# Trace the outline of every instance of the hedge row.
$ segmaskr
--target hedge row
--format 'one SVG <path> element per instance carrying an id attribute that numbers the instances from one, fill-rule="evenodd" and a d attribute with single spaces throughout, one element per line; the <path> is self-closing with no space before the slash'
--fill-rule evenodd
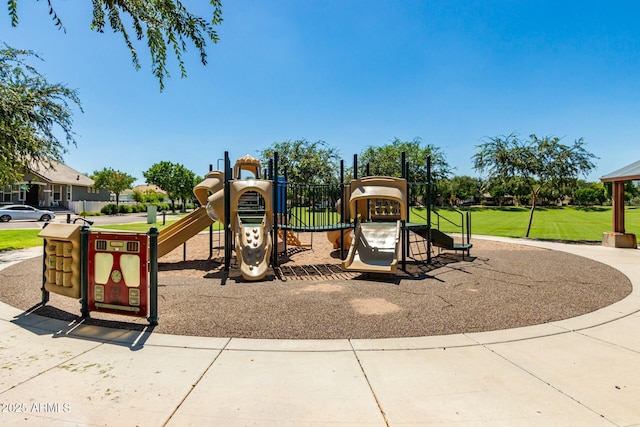
<path id="1" fill-rule="evenodd" d="M 137 204 L 121 204 L 117 206 L 114 204 L 107 204 L 101 209 L 101 213 L 105 215 L 125 214 L 129 213 L 133 213 L 146 212 L 149 205 L 142 203 Z M 165 210 L 165 211 L 170 209 L 170 205 L 165 203 L 157 203 L 159 204 L 154 204 L 159 212 Z"/>

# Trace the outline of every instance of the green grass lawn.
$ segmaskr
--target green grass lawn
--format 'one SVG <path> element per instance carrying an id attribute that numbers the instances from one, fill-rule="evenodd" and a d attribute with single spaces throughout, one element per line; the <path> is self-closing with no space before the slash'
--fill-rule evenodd
<path id="1" fill-rule="evenodd" d="M 38 229 L 28 230 L 0 230 L 0 251 L 12 250 L 43 245 L 43 239 L 38 237 L 38 233 L 42 230 Z"/>
<path id="2" fill-rule="evenodd" d="M 611 207 L 598 207 L 586 209 L 573 207 L 542 207 L 535 210 L 529 238 L 548 239 L 601 241 L 603 232 L 612 231 L 612 212 Z M 511 207 L 507 208 L 471 208 L 471 229 L 473 234 L 512 237 L 524 237 L 526 232 L 530 212 L 529 208 Z M 640 234 L 640 207 L 628 207 L 625 211 L 625 222 L 626 232 Z M 438 209 L 438 213 L 460 225 L 460 215 L 455 211 L 448 209 Z M 445 221 L 441 221 L 441 230 L 449 232 L 454 232 L 460 230 Z M 431 219 L 436 222 L 436 216 Z"/>
<path id="3" fill-rule="evenodd" d="M 41 229 L 21 229 L 17 230 L 0 230 L 0 251 L 12 250 L 37 246 L 41 246 L 43 242 L 42 238 L 38 237 Z M 130 224 L 109 225 L 99 226 L 100 229 L 118 230 L 140 232 L 147 233 L 152 225 L 143 223 L 128 223 Z M 153 226 L 161 230 L 175 221 L 167 221 L 165 227 L 158 223 Z"/>
<path id="4" fill-rule="evenodd" d="M 612 230 L 612 213 L 610 207 L 598 207 L 587 209 L 571 207 L 542 207 L 535 210 L 530 238 L 547 239 L 601 241 L 603 232 Z M 471 208 L 472 234 L 511 237 L 524 237 L 529 217 L 529 209 L 525 207 L 487 208 Z M 0 251 L 17 249 L 42 245 L 42 239 L 37 236 L 40 230 L 0 230 Z M 640 235 L 640 207 L 628 207 L 625 211 L 625 224 L 627 232 Z M 103 229 L 144 232 L 148 232 L 151 225 L 144 223 L 132 223 L 134 224 L 107 225 L 99 227 Z M 438 209 L 437 213 L 457 224 L 461 223 L 460 213 L 450 209 Z M 425 208 L 411 208 L 411 222 L 424 222 Z M 454 233 L 459 232 L 459 228 L 442 219 L 439 224 L 442 231 Z M 323 216 L 328 214 L 317 212 L 310 213 L 305 210 L 297 211 L 299 217 L 307 223 L 312 216 Z M 159 223 L 154 225 L 160 230 L 176 221 L 168 221 L 164 227 Z M 329 213 L 330 221 L 338 220 L 337 214 Z M 214 223 L 214 230 L 219 230 L 222 226 L 218 223 Z M 319 222 L 328 221 L 326 215 L 323 219 L 316 217 Z M 437 215 L 432 215 L 432 222 L 437 222 Z"/>

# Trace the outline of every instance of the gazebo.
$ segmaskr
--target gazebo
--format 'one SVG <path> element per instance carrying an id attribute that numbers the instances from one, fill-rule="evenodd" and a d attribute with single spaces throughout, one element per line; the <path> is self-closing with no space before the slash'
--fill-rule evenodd
<path id="1" fill-rule="evenodd" d="M 625 232 L 624 205 L 624 183 L 629 181 L 640 180 L 640 160 L 599 178 L 603 182 L 612 182 L 613 224 L 613 231 L 603 233 L 603 237 L 602 244 L 605 246 L 621 248 L 637 248 L 637 242 L 635 234 Z"/>

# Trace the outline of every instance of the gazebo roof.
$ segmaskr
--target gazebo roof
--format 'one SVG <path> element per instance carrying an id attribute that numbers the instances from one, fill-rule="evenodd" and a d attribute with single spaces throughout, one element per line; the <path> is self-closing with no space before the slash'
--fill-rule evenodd
<path id="1" fill-rule="evenodd" d="M 624 167 L 606 175 L 603 176 L 599 179 L 603 182 L 628 181 L 640 180 L 640 160 Z"/>

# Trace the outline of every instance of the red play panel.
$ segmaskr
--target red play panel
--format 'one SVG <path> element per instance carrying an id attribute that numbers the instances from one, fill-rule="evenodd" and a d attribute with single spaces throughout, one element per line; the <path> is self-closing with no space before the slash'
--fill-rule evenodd
<path id="1" fill-rule="evenodd" d="M 90 311 L 106 312 L 141 317 L 147 317 L 149 313 L 148 242 L 148 234 L 92 232 L 89 236 L 88 285 L 88 306 Z"/>

